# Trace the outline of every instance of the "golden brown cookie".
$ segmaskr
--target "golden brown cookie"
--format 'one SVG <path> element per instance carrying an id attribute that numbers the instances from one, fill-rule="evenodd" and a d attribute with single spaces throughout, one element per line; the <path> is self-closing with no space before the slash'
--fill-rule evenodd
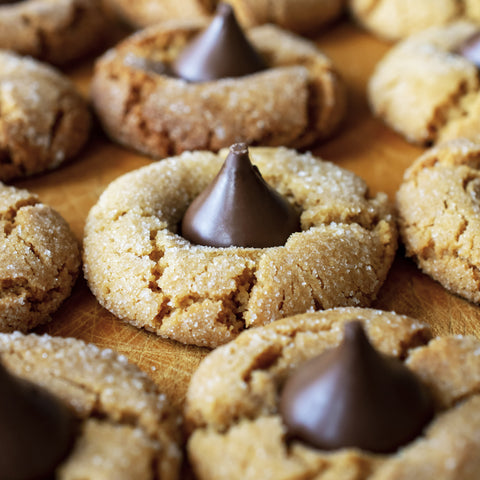
<path id="1" fill-rule="evenodd" d="M 106 27 L 106 18 L 102 9 L 100 0 L 25 0 L 0 2 L 0 49 L 9 49 L 25 55 L 30 55 L 42 60 L 56 64 L 64 64 L 80 57 L 98 48 L 104 38 Z"/>
<path id="2" fill-rule="evenodd" d="M 472 337 L 447 337 L 430 340 L 429 328 L 408 317 L 376 310 L 352 308 L 342 308 L 321 312 L 303 314 L 283 319 L 264 327 L 244 332 L 234 341 L 211 352 L 202 362 L 193 376 L 188 390 L 185 411 L 186 422 L 191 433 L 188 443 L 189 458 L 199 479 L 295 479 L 314 478 L 320 480 L 404 480 L 411 479 L 474 480 L 480 470 L 480 440 L 478 434 L 480 426 L 480 342 Z M 436 415 L 420 437 L 391 454 L 381 455 L 354 448 L 326 451 L 310 447 L 298 440 L 286 440 L 286 428 L 279 413 L 279 396 L 285 381 L 297 366 L 340 343 L 345 322 L 360 319 L 375 347 L 382 352 L 399 358 L 421 378 L 433 397 Z"/>
<path id="3" fill-rule="evenodd" d="M 90 126 L 90 115 L 87 104 L 69 80 L 51 67 L 29 58 L 19 56 L 10 52 L 0 51 L 0 123 L 2 128 L 0 134 L 0 180 L 5 181 L 38 173 L 56 168 L 79 152 L 88 137 Z"/>
<path id="4" fill-rule="evenodd" d="M 0 311 L 0 331 L 7 332 L 15 330 L 27 331 L 39 324 L 50 320 L 50 316 L 70 294 L 80 267 L 80 254 L 76 240 L 67 223 L 55 210 L 41 203 L 36 196 L 26 191 L 6 186 L 0 183 L 0 220 L 1 224 L 0 253 L 0 282 L 1 286 Z"/>
<path id="5" fill-rule="evenodd" d="M 378 64 L 368 86 L 368 96 L 374 113 L 410 141 L 424 145 L 465 136 L 469 137 L 478 134 L 478 118 L 480 110 L 480 85 L 478 75 L 478 67 L 469 59 L 457 52 L 466 42 L 480 32 L 480 26 L 465 22 L 457 22 L 444 27 L 436 27 L 412 36 L 393 47 Z"/>
<path id="6" fill-rule="evenodd" d="M 109 350 L 101 350 L 95 346 L 75 339 L 21 334 L 17 332 L 12 334 L 0 334 L 0 359 L 10 372 L 48 390 L 65 402 L 80 424 L 71 452 L 57 469 L 55 478 L 61 480 L 144 479 L 177 480 L 181 457 L 178 415 L 171 409 L 165 395 L 161 394 L 152 380 L 124 357 Z"/>
<path id="7" fill-rule="evenodd" d="M 414 162 L 405 173 L 403 182 L 397 194 L 397 205 L 399 216 L 399 224 L 407 255 L 413 257 L 421 269 L 451 291 L 476 303 L 480 303 L 480 251 L 478 243 L 478 233 L 480 229 L 480 144 L 464 139 L 452 140 L 429 150 Z"/>
<path id="8" fill-rule="evenodd" d="M 268 0 L 227 0 L 235 9 L 237 15 L 242 24 L 248 27 L 269 23 L 276 24 L 281 27 L 301 33 L 310 32 L 323 26 L 339 16 L 345 5 L 345 0 L 276 0 L 272 2 Z M 213 13 L 219 0 L 162 0 L 161 2 L 153 0 L 108 0 L 108 2 L 124 20 L 137 27 L 143 27 L 167 20 L 191 18 L 208 17 Z"/>
<path id="9" fill-rule="evenodd" d="M 86 223 L 84 243 L 84 273 L 91 289 L 99 302 L 118 317 L 137 326 L 185 343 L 213 347 L 231 340 L 244 329 L 265 324 L 282 317 L 309 310 L 348 305 L 368 305 L 375 297 L 387 274 L 396 251 L 397 239 L 395 219 L 385 193 L 371 196 L 365 183 L 354 174 L 312 156 L 281 148 L 257 148 L 250 148 L 252 160 L 268 183 L 288 199 L 301 215 L 301 231 L 291 235 L 284 246 L 267 248 L 215 248 L 192 244 L 178 234 L 178 225 L 191 201 L 211 182 L 223 163 L 227 153 L 188 152 L 124 175 L 110 185 L 90 212 Z"/>
<path id="10" fill-rule="evenodd" d="M 480 3 L 476 0 L 423 0 L 419 1 L 413 0 L 350 0 L 349 5 L 354 18 L 367 29 L 373 33 L 388 40 L 398 40 L 432 26 L 443 25 L 456 20 L 470 20 L 480 25 Z"/>
<path id="11" fill-rule="evenodd" d="M 92 86 L 93 103 L 106 131 L 114 140 L 148 155 L 161 158 L 188 150 L 217 150 L 240 141 L 259 145 L 303 147 L 325 138 L 335 130 L 345 111 L 345 95 L 344 88 L 330 60 L 318 50 L 314 44 L 273 26 L 255 27 L 248 32 L 250 39 L 271 67 L 255 74 L 200 83 L 190 83 L 162 72 L 166 64 L 176 57 L 188 41 L 208 24 L 199 20 L 188 22 L 174 22 L 151 27 L 130 37 L 100 58 L 96 65 Z"/>

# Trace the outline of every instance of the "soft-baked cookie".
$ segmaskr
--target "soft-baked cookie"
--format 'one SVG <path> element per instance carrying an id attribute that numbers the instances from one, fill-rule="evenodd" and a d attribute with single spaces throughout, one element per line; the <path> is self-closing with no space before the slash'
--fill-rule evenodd
<path id="1" fill-rule="evenodd" d="M 456 20 L 469 20 L 480 24 L 480 3 L 476 0 L 423 0 L 419 1 L 413 0 L 349 0 L 350 9 L 355 19 L 366 28 L 373 33 L 389 40 L 397 40 L 403 38 L 432 26 L 443 25 Z"/>
<path id="2" fill-rule="evenodd" d="M 102 56 L 97 63 L 92 81 L 92 97 L 95 108 L 107 133 L 115 140 L 148 155 L 161 158 L 188 150 L 217 150 L 237 142 L 243 142 L 256 145 L 304 147 L 331 134 L 338 125 L 345 111 L 345 95 L 344 88 L 330 60 L 318 50 L 314 44 L 273 26 L 256 27 L 248 31 L 249 38 L 270 68 L 249 75 L 195 83 L 188 82 L 166 72 L 190 40 L 207 27 L 208 21 L 192 21 L 165 23 L 151 27 L 130 37 Z"/>
<path id="3" fill-rule="evenodd" d="M 41 203 L 37 197 L 27 191 L 0 184 L 0 221 L 1 225 L 0 252 L 0 331 L 5 332 L 16 330 L 26 331 L 49 320 L 50 316 L 70 293 L 80 268 L 80 254 L 76 239 L 64 219 L 52 208 Z"/>
<path id="4" fill-rule="evenodd" d="M 120 318 L 137 326 L 185 343 L 213 347 L 231 340 L 243 329 L 263 325 L 279 318 L 308 310 L 350 305 L 368 305 L 375 297 L 386 276 L 395 255 L 397 240 L 395 219 L 385 193 L 371 196 L 365 183 L 359 177 L 328 162 L 284 148 L 258 148 L 250 148 L 252 162 L 258 167 L 264 179 L 290 202 L 300 214 L 301 231 L 291 234 L 284 246 L 265 248 L 213 247 L 192 244 L 177 233 L 183 215 L 193 200 L 213 179 L 221 167 L 228 152 L 187 152 L 129 173 L 113 181 L 90 212 L 86 223 L 84 242 L 84 273 L 92 291 L 102 305 Z"/>
<path id="5" fill-rule="evenodd" d="M 410 479 L 475 480 L 480 470 L 480 440 L 478 433 L 480 426 L 480 342 L 472 337 L 447 337 L 430 340 L 429 328 L 408 317 L 370 309 L 342 308 L 327 311 L 303 314 L 281 320 L 260 328 L 244 332 L 234 341 L 211 352 L 202 362 L 193 376 L 187 393 L 185 419 L 191 435 L 188 442 L 189 458 L 199 479 L 295 479 L 314 478 L 320 480 L 405 480 Z M 379 455 L 355 448 L 344 448 L 328 451 L 309 446 L 303 441 L 287 438 L 287 431 L 279 412 L 279 400 L 284 384 L 300 365 L 339 344 L 343 338 L 344 324 L 352 320 L 360 320 L 374 346 L 385 354 L 400 358 L 420 379 L 432 396 L 435 415 L 421 435 L 394 453 Z"/>
<path id="6" fill-rule="evenodd" d="M 368 96 L 374 113 L 410 141 L 421 144 L 428 144 L 464 136 L 468 137 L 479 134 L 478 121 L 480 113 L 480 85 L 477 65 L 460 53 L 464 45 L 480 33 L 480 26 L 465 22 L 457 22 L 444 27 L 434 27 L 418 34 L 412 36 L 393 47 L 378 64 L 368 86 Z"/>
<path id="7" fill-rule="evenodd" d="M 465 139 L 458 139 L 434 147 L 417 159 L 405 173 L 403 182 L 397 193 L 397 205 L 399 216 L 399 225 L 407 255 L 413 257 L 420 268 L 448 289 L 476 303 L 480 303 L 480 247 L 478 243 L 478 233 L 480 229 L 480 143 L 474 143 Z"/>
<path id="8" fill-rule="evenodd" d="M 0 180 L 5 181 L 38 173 L 55 168 L 78 153 L 88 138 L 91 120 L 87 104 L 68 79 L 52 68 L 35 60 L 5 51 L 0 51 Z"/>
<path id="9" fill-rule="evenodd" d="M 177 480 L 181 457 L 179 427 L 179 417 L 169 405 L 168 401 L 148 376 L 121 356 L 109 350 L 101 350 L 94 345 L 75 339 L 21 334 L 17 332 L 11 334 L 0 334 L 0 358 L 8 371 L 47 390 L 66 404 L 78 422 L 72 449 L 55 471 L 55 478 L 60 480 L 137 479 Z"/>
<path id="10" fill-rule="evenodd" d="M 272 2 L 268 0 L 225 0 L 233 6 L 241 23 L 248 27 L 269 23 L 276 24 L 287 29 L 299 32 L 311 32 L 338 17 L 343 10 L 345 0 L 276 0 Z M 143 27 L 166 20 L 192 18 L 209 17 L 215 10 L 218 0 L 164 0 L 160 2 L 155 0 L 106 0 L 123 19 L 137 27 Z"/>
<path id="11" fill-rule="evenodd" d="M 0 49 L 9 49 L 25 55 L 30 55 L 45 61 L 56 64 L 64 64 L 80 57 L 98 48 L 103 41 L 106 29 L 106 18 L 102 8 L 100 0 L 35 0 L 11 1 L 0 2 Z"/>

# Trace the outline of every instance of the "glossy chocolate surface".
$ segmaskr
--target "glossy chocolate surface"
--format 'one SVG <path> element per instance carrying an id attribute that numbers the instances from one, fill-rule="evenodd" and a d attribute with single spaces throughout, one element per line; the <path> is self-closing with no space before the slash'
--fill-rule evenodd
<path id="1" fill-rule="evenodd" d="M 400 361 L 377 352 L 370 343 L 359 320 L 346 324 L 344 339 L 340 345 L 309 361 L 297 369 L 287 381 L 281 394 L 280 411 L 290 435 L 320 449 L 330 450 L 346 447 L 355 447 L 373 452 L 382 453 L 392 452 L 416 438 L 433 416 L 433 406 L 429 393 L 417 377 Z"/>
<path id="2" fill-rule="evenodd" d="M 467 39 L 467 41 L 465 42 L 456 49 L 456 53 L 464 57 L 480 68 L 480 32 L 479 32 Z"/>
<path id="3" fill-rule="evenodd" d="M 177 76 L 191 82 L 204 82 L 224 78 L 245 76 L 266 69 L 267 65 L 264 60 L 247 39 L 237 21 L 231 6 L 221 2 L 217 8 L 216 14 L 209 27 L 195 38 L 180 54 L 171 66 L 172 72 Z"/>
<path id="4" fill-rule="evenodd" d="M 257 167 L 251 164 L 247 144 L 239 143 L 232 146 L 223 166 L 213 181 L 190 205 L 183 218 L 181 228 L 182 235 L 193 243 L 203 245 L 218 247 L 269 247 L 283 245 L 292 233 L 300 230 L 299 216 L 287 200 L 266 183 Z"/>
<path id="5" fill-rule="evenodd" d="M 75 428 L 75 423 L 73 417 L 67 408 L 61 401 L 45 390 L 29 382 L 13 376 L 0 363 L 0 449 L 2 453 L 0 457 L 0 478 L 12 480 L 40 480 L 53 478 L 55 469 L 66 456 L 72 447 Z"/>

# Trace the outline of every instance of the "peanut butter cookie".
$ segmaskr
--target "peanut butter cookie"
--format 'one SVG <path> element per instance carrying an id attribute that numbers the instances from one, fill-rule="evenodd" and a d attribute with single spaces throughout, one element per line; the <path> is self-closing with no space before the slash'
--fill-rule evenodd
<path id="1" fill-rule="evenodd" d="M 0 240 L 0 280 L 1 284 L 0 315 L 0 331 L 7 332 L 15 330 L 27 331 L 39 324 L 50 320 L 50 316 L 70 294 L 80 268 L 80 256 L 77 242 L 67 223 L 55 210 L 41 203 L 36 196 L 26 191 L 6 186 L 0 183 L 0 217 L 2 234 Z"/>
<path id="2" fill-rule="evenodd" d="M 10 52 L 0 51 L 0 123 L 1 127 L 0 140 L 0 180 L 7 181 L 16 178 L 28 176 L 56 168 L 77 154 L 88 138 L 91 120 L 87 104 L 69 80 L 51 67 L 29 58 L 19 56 Z"/>
<path id="3" fill-rule="evenodd" d="M 75 339 L 21 334 L 16 332 L 12 334 L 0 334 L 0 357 L 5 368 L 16 377 L 52 394 L 68 408 L 75 420 L 73 444 L 66 457 L 55 467 L 54 477 L 60 480 L 137 479 L 177 480 L 181 458 L 179 427 L 179 417 L 169 405 L 165 395 L 161 394 L 152 380 L 124 357 L 109 350 L 101 350 L 94 345 Z M 2 403 L 6 394 L 2 389 Z"/>
<path id="4" fill-rule="evenodd" d="M 100 0 L 26 0 L 20 1 L 9 0 L 0 2 L 0 49 L 9 49 L 24 55 L 30 55 L 47 62 L 59 65 L 70 62 L 98 48 L 104 38 L 106 27 L 106 18 L 102 9 Z"/>
<path id="5" fill-rule="evenodd" d="M 480 303 L 480 250 L 478 244 L 478 237 L 480 206 L 480 144 L 464 139 L 458 139 L 434 147 L 417 159 L 405 173 L 403 182 L 397 194 L 397 203 L 400 229 L 407 255 L 412 257 L 423 271 L 442 284 L 445 288 L 474 302 Z"/>
<path id="6" fill-rule="evenodd" d="M 331 61 L 310 42 L 273 26 L 255 27 L 248 31 L 249 40 L 264 59 L 268 68 L 252 74 L 209 81 L 190 82 L 172 74 L 169 68 L 193 37 L 204 30 L 209 22 L 193 21 L 163 23 L 135 34 L 101 57 L 96 66 L 92 83 L 92 95 L 94 106 L 106 131 L 114 140 L 153 157 L 162 158 L 189 150 L 218 150 L 235 142 L 271 146 L 304 147 L 329 136 L 337 127 L 345 111 L 345 94 L 343 85 Z"/>
<path id="7" fill-rule="evenodd" d="M 418 34 L 412 36 L 393 47 L 378 64 L 368 86 L 368 95 L 374 113 L 390 126 L 406 137 L 409 141 L 425 145 L 464 136 L 469 137 L 479 134 L 478 121 L 480 109 L 480 85 L 478 71 L 478 64 L 475 59 L 476 46 L 480 32 L 480 25 L 464 22 L 458 22 L 442 27 L 434 27 Z"/>
<path id="8" fill-rule="evenodd" d="M 185 343 L 213 347 L 231 340 L 244 329 L 265 324 L 283 317 L 308 310 L 350 305 L 368 305 L 375 297 L 386 276 L 395 255 L 397 240 L 395 219 L 385 193 L 371 196 L 365 183 L 354 174 L 312 156 L 283 148 L 252 148 L 250 156 L 267 183 L 288 199 L 300 215 L 300 231 L 291 234 L 284 245 L 266 248 L 214 247 L 193 244 L 178 234 L 179 224 L 192 201 L 212 180 L 220 169 L 228 152 L 188 152 L 124 175 L 110 185 L 90 212 L 86 224 L 84 242 L 84 272 L 90 288 L 101 304 L 120 318 L 137 326 Z"/>
<path id="9" fill-rule="evenodd" d="M 323 26 L 339 16 L 345 5 L 345 0 L 276 0 L 272 3 L 268 0 L 227 0 L 234 8 L 242 24 L 248 27 L 269 23 L 300 33 L 311 32 Z M 212 14 L 219 0 L 164 0 L 160 2 L 153 0 L 107 0 L 123 19 L 137 27 L 143 27 L 167 20 L 191 18 L 208 17 Z"/>
<path id="10" fill-rule="evenodd" d="M 480 468 L 480 441 L 477 433 L 480 426 L 480 355 L 480 342 L 472 337 L 446 337 L 432 339 L 428 327 L 408 317 L 382 311 L 356 308 L 341 308 L 333 310 L 296 315 L 257 329 L 244 332 L 234 341 L 211 352 L 202 362 L 192 378 L 187 394 L 185 417 L 190 434 L 188 445 L 189 458 L 199 479 L 243 479 L 314 478 L 319 480 L 342 479 L 372 480 L 443 479 L 475 479 Z M 434 415 L 417 437 L 394 452 L 379 454 L 358 448 L 346 447 L 330 450 L 313 447 L 304 441 L 289 435 L 280 406 L 286 382 L 310 360 L 327 351 L 332 352 L 344 339 L 345 324 L 353 320 L 361 322 L 373 346 L 388 358 L 398 358 L 428 391 L 433 403 Z M 339 408 L 344 399 L 336 396 Z"/>
<path id="11" fill-rule="evenodd" d="M 424 0 L 420 1 L 412 0 L 350 0 L 350 9 L 355 19 L 368 30 L 377 35 L 389 40 L 398 40 L 432 26 L 443 25 L 458 20 L 468 20 L 480 24 L 480 4 L 475 0 Z"/>

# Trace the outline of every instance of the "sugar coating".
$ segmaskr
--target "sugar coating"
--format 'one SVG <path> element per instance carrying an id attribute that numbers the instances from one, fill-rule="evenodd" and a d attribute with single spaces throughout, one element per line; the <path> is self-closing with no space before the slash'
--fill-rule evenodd
<path id="1" fill-rule="evenodd" d="M 41 203 L 37 197 L 27 191 L 9 187 L 0 183 L 0 331 L 5 332 L 16 330 L 27 331 L 39 324 L 50 320 L 50 316 L 69 295 L 80 269 L 80 254 L 76 239 L 65 220 L 52 208 Z"/>
<path id="2" fill-rule="evenodd" d="M 392 208 L 385 194 L 370 196 L 366 184 L 354 174 L 312 156 L 281 148 L 250 148 L 251 157 L 268 183 L 284 195 L 301 214 L 301 231 L 291 235 L 284 246 L 260 249 L 231 247 L 217 248 L 193 245 L 176 232 L 187 206 L 212 180 L 220 168 L 227 153 L 188 152 L 124 175 L 110 185 L 90 212 L 86 223 L 84 243 L 84 273 L 91 289 L 101 304 L 123 320 L 161 335 L 186 343 L 214 347 L 232 339 L 246 328 L 262 325 L 294 313 L 350 305 L 367 305 L 374 299 L 387 274 L 396 250 L 397 234 Z"/>
<path id="3" fill-rule="evenodd" d="M 191 379 L 186 399 L 185 418 L 190 435 L 187 446 L 188 455 L 199 480 L 242 479 L 269 479 L 288 478 L 293 480 L 311 478 L 326 480 L 396 480 L 440 478 L 444 480 L 475 479 L 480 468 L 480 357 L 474 353 L 480 348 L 480 342 L 472 337 L 444 337 L 431 340 L 429 327 L 408 317 L 389 312 L 349 307 L 296 315 L 257 329 L 244 332 L 232 342 L 218 348 L 205 357 Z M 419 376 L 433 394 L 436 415 L 419 438 L 390 455 L 377 455 L 356 449 L 344 449 L 328 452 L 315 449 L 295 440 L 286 440 L 286 429 L 278 410 L 279 397 L 285 380 L 298 365 L 341 343 L 345 322 L 360 319 L 373 345 L 382 352 L 400 358 Z"/>
<path id="4" fill-rule="evenodd" d="M 304 147 L 329 136 L 337 127 L 345 111 L 345 94 L 344 87 L 331 61 L 311 42 L 272 26 L 255 27 L 248 32 L 250 39 L 264 57 L 270 68 L 252 75 L 200 83 L 191 83 L 154 71 L 154 66 L 163 66 L 177 56 L 186 43 L 206 25 L 205 20 L 162 23 L 135 34 L 104 55 L 97 61 L 92 82 L 92 97 L 95 108 L 108 134 L 115 140 L 148 155 L 162 158 L 190 150 L 218 150 L 240 141 L 258 145 Z"/>
<path id="5" fill-rule="evenodd" d="M 335 18 L 343 11 L 344 0 L 277 0 L 273 3 L 268 0 L 227 0 L 233 6 L 237 18 L 242 25 L 248 27 L 269 23 L 276 24 L 284 28 L 299 32 L 310 32 L 321 27 Z M 210 16 L 214 12 L 219 0 L 164 0 L 160 2 L 153 0 L 138 0 L 134 2 L 126 0 L 110 0 L 113 6 L 125 20 L 137 27 L 143 27 L 168 20 L 183 18 L 194 18 Z"/>
<path id="6" fill-rule="evenodd" d="M 423 0 L 419 2 L 415 0 L 349 0 L 350 9 L 357 21 L 370 31 L 388 40 L 398 40 L 436 25 L 444 25 L 454 21 L 462 19 L 480 23 L 480 5 L 477 0 Z"/>
<path id="7" fill-rule="evenodd" d="M 95 0 L 37 0 L 33 1 L 14 2 L 0 5 L 0 49 L 11 50 L 24 55 L 30 55 L 50 63 L 63 64 L 79 58 L 99 46 L 105 34 L 106 18 L 101 3 Z"/>
<path id="8" fill-rule="evenodd" d="M 5 181 L 15 178 L 27 176 L 57 167 L 66 160 L 74 156 L 87 140 L 90 126 L 90 115 L 86 101 L 76 92 L 72 82 L 51 67 L 29 58 L 16 55 L 10 52 L 0 51 L 0 121 L 2 128 L 0 135 L 0 180 Z"/>
<path id="9" fill-rule="evenodd" d="M 369 82 L 368 93 L 373 112 L 410 141 L 425 145 L 461 137 L 472 137 L 478 134 L 477 121 L 480 111 L 480 86 L 477 73 L 477 66 L 454 51 L 473 35 L 480 31 L 480 25 L 463 21 L 459 21 L 446 26 L 432 28 L 412 36 L 393 47 L 379 63 Z"/>
<path id="10" fill-rule="evenodd" d="M 22 334 L 16 331 L 12 334 L 0 334 L 0 357 L 5 366 L 12 372 L 49 390 L 63 400 L 81 421 L 80 431 L 70 456 L 57 468 L 56 477 L 62 480 L 133 479 L 145 480 L 155 478 L 173 480 L 177 479 L 181 456 L 179 444 L 178 417 L 169 404 L 165 396 L 160 393 L 151 379 L 123 357 L 110 350 L 101 350 L 94 345 L 76 339 Z"/>
<path id="11" fill-rule="evenodd" d="M 480 228 L 480 144 L 464 139 L 460 139 L 444 143 L 429 150 L 415 161 L 405 173 L 403 182 L 397 194 L 397 206 L 399 214 L 399 224 L 407 255 L 413 257 L 421 269 L 451 291 L 476 303 L 480 303 L 480 246 L 478 235 Z"/>

